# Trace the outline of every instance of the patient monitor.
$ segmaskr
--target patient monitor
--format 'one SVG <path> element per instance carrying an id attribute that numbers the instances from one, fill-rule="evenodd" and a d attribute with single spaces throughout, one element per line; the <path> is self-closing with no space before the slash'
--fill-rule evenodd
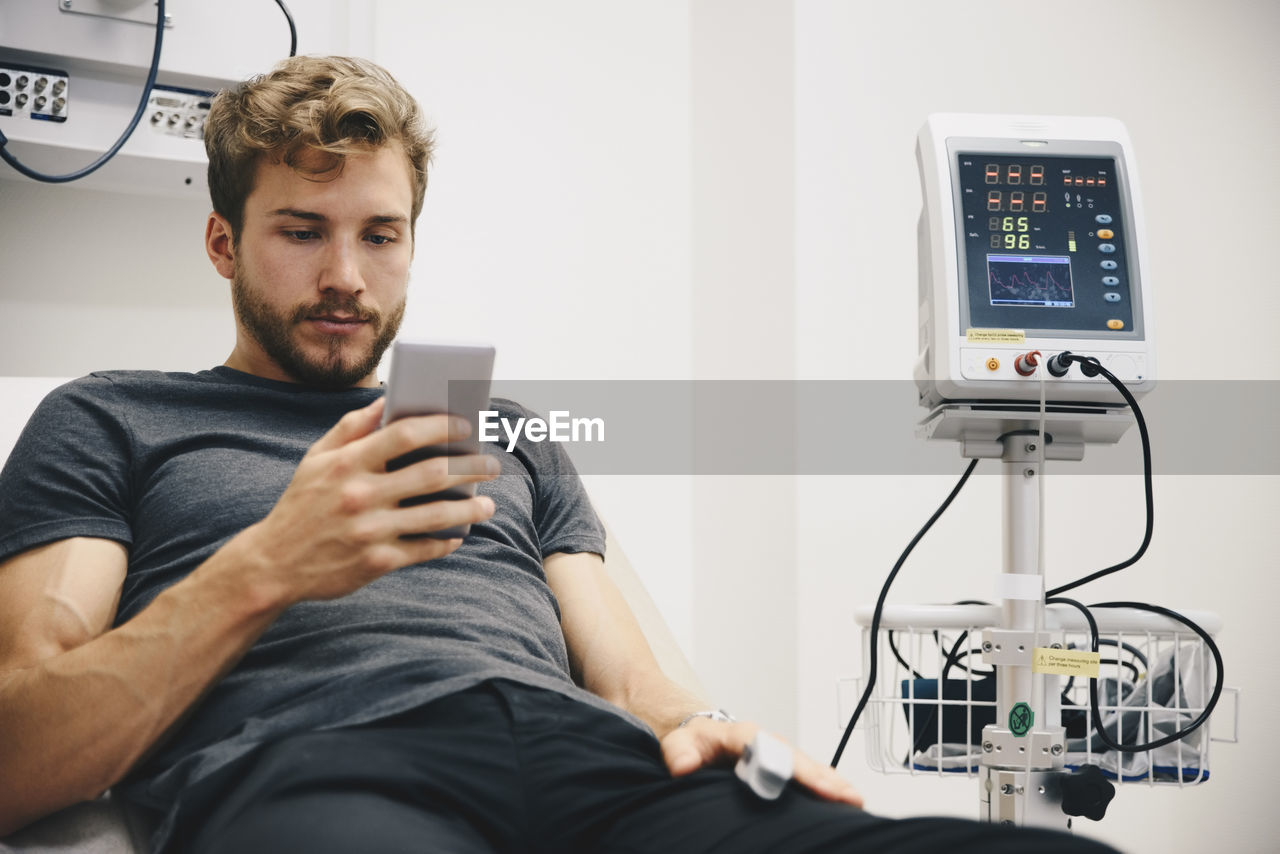
<path id="1" fill-rule="evenodd" d="M 1136 400 L 1156 383 L 1151 292 L 1136 169 L 1127 132 L 1113 119 L 942 114 L 931 116 L 919 133 L 916 152 L 924 194 L 919 226 L 919 357 L 914 373 L 921 403 L 929 410 L 916 431 L 922 438 L 960 441 L 962 455 L 974 459 L 952 493 L 899 559 L 870 615 L 858 614 L 868 631 L 868 675 L 858 710 L 869 704 L 880 662 L 878 638 L 883 630 L 894 657 L 884 659 L 883 713 L 868 731 L 885 769 L 966 773 L 979 778 L 979 813 L 985 820 L 1066 828 L 1076 815 L 1100 820 L 1113 793 L 1105 778 L 1186 781 L 1207 779 L 1207 719 L 1222 690 L 1222 660 L 1209 634 L 1168 609 L 1130 602 L 1093 605 L 1113 621 L 1108 628 L 1084 606 L 1059 594 L 1136 563 L 1151 540 L 1150 440 Z M 1088 444 L 1115 443 L 1136 422 L 1143 446 L 1147 524 L 1142 544 L 1130 559 L 1045 592 L 1043 535 L 1045 460 L 1081 460 Z M 912 547 L 945 509 L 983 456 L 1002 460 L 1003 547 L 994 606 L 926 606 L 897 614 L 883 607 L 890 583 Z M 1171 660 L 1180 697 L 1170 707 L 1151 704 L 1154 661 Z M 1099 670 L 1156 638 L 1165 646 L 1144 653 L 1122 700 L 1124 676 Z M 1074 636 L 1065 631 L 1064 606 L 1085 612 Z M 1114 740 L 1108 727 L 1127 714 L 1135 732 Z M 1154 732 L 1156 720 L 1176 721 L 1168 735 Z M 904 723 L 911 747 L 894 740 Z M 1131 757 L 1152 757 L 1138 774 Z M 1099 699 L 1099 684 L 1111 686 L 1113 697 Z M 980 655 L 986 671 L 966 666 Z M 1217 663 L 1205 667 L 1207 648 Z M 1172 759 L 1154 752 L 1170 746 Z"/>
<path id="2" fill-rule="evenodd" d="M 1094 357 L 1138 396 L 1154 386 L 1155 364 L 1151 294 L 1137 176 L 1129 136 L 1120 121 L 1102 118 L 934 114 L 919 133 L 916 151 L 924 197 L 919 226 L 919 356 L 914 375 L 923 405 L 933 408 L 951 402 L 1038 401 L 1041 394 L 1035 368 L 1065 350 Z M 1049 401 L 1079 404 L 1121 404 L 1121 398 L 1102 377 L 1085 377 L 1077 365 L 1066 365 L 1064 373 L 1047 372 L 1045 393 Z"/>

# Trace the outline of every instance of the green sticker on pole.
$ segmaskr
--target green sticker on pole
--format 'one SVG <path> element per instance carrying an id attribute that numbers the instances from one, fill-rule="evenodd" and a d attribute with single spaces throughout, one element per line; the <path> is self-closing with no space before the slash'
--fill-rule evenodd
<path id="1" fill-rule="evenodd" d="M 1024 737 L 1032 728 L 1034 720 L 1034 714 L 1030 706 L 1024 702 L 1018 702 L 1012 708 L 1009 714 L 1009 728 L 1015 737 Z"/>

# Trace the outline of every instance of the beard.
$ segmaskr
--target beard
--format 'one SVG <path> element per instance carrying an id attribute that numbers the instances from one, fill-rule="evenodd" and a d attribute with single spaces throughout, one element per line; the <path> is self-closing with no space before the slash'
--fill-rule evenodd
<path id="1" fill-rule="evenodd" d="M 300 383 L 328 390 L 346 389 L 356 385 L 375 371 L 385 351 L 396 337 L 405 309 L 403 298 L 385 318 L 380 311 L 361 305 L 355 295 L 331 295 L 315 303 L 299 304 L 292 310 L 277 310 L 267 303 L 248 281 L 241 270 L 237 269 L 230 283 L 234 310 L 242 325 L 268 356 L 289 376 Z M 298 326 L 316 315 L 340 313 L 369 324 L 374 333 L 374 341 L 362 352 L 347 353 L 353 342 L 345 336 L 327 335 L 325 352 L 318 355 L 310 354 L 295 337 Z"/>

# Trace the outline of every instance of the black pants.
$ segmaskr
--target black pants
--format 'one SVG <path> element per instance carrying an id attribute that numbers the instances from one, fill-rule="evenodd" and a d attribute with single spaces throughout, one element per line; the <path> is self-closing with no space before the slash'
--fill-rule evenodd
<path id="1" fill-rule="evenodd" d="M 669 854 L 692 852 L 979 852 L 983 854 L 1111 851 L 1092 842 L 1049 831 L 1018 829 L 950 818 L 890 820 L 813 797 L 792 784 L 777 801 L 760 801 L 727 769 L 706 769 L 679 780 L 669 777 L 656 739 L 614 716 L 555 693 L 494 681 L 377 725 L 294 736 L 264 747 L 214 783 L 197 784 L 185 797 L 175 845 L 194 854 L 270 852 L 371 852 L 603 852 Z"/>

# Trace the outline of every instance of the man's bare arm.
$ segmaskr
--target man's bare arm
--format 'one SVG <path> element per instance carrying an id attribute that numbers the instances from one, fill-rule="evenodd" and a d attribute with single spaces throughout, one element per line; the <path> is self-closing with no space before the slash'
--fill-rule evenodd
<path id="1" fill-rule="evenodd" d="M 559 554 L 550 555 L 544 563 L 548 581 L 559 602 L 573 676 L 583 687 L 635 715 L 647 723 L 660 738 L 678 726 L 689 713 L 711 707 L 707 701 L 677 685 L 663 673 L 632 611 L 619 590 L 609 577 L 599 556 L 591 553 Z"/>
<path id="2" fill-rule="evenodd" d="M 548 581 L 559 602 L 573 676 L 582 686 L 646 721 L 661 741 L 666 764 L 674 775 L 687 774 L 707 765 L 736 761 L 761 727 L 749 722 L 722 723 L 702 718 L 691 719 L 685 728 L 679 725 L 692 713 L 714 707 L 681 688 L 663 674 L 631 610 L 619 590 L 608 577 L 600 556 L 588 553 L 550 555 L 544 562 Z M 862 798 L 852 786 L 833 769 L 796 750 L 794 761 L 794 779 L 823 798 L 862 806 Z"/>
<path id="3" fill-rule="evenodd" d="M 288 488 L 266 518 L 237 535 L 187 577 L 158 595 L 141 613 L 111 630 L 127 562 L 123 546 L 105 540 L 71 539 L 26 552 L 0 566 L 0 837 L 66 805 L 94 797 L 120 780 L 240 658 L 283 610 L 299 600 L 338 598 L 399 567 L 439 557 L 456 549 L 461 540 L 404 539 L 400 536 L 481 521 L 494 512 L 487 497 L 400 507 L 400 499 L 494 476 L 481 457 L 429 460 L 389 473 L 384 462 L 413 449 L 457 437 L 458 424 L 445 416 L 405 419 L 377 431 L 381 402 L 347 415 L 307 453 Z"/>
<path id="4" fill-rule="evenodd" d="M 234 560 L 234 548 L 218 555 L 188 580 L 165 591 L 134 620 L 109 632 L 128 558 L 122 546 L 111 541 L 73 538 L 27 552 L 0 566 L 0 602 L 4 603 L 0 656 L 0 835 L 6 834 L 51 811 L 96 796 L 122 778 L 219 676 L 236 661 L 278 612 L 220 580 L 219 563 Z"/>

